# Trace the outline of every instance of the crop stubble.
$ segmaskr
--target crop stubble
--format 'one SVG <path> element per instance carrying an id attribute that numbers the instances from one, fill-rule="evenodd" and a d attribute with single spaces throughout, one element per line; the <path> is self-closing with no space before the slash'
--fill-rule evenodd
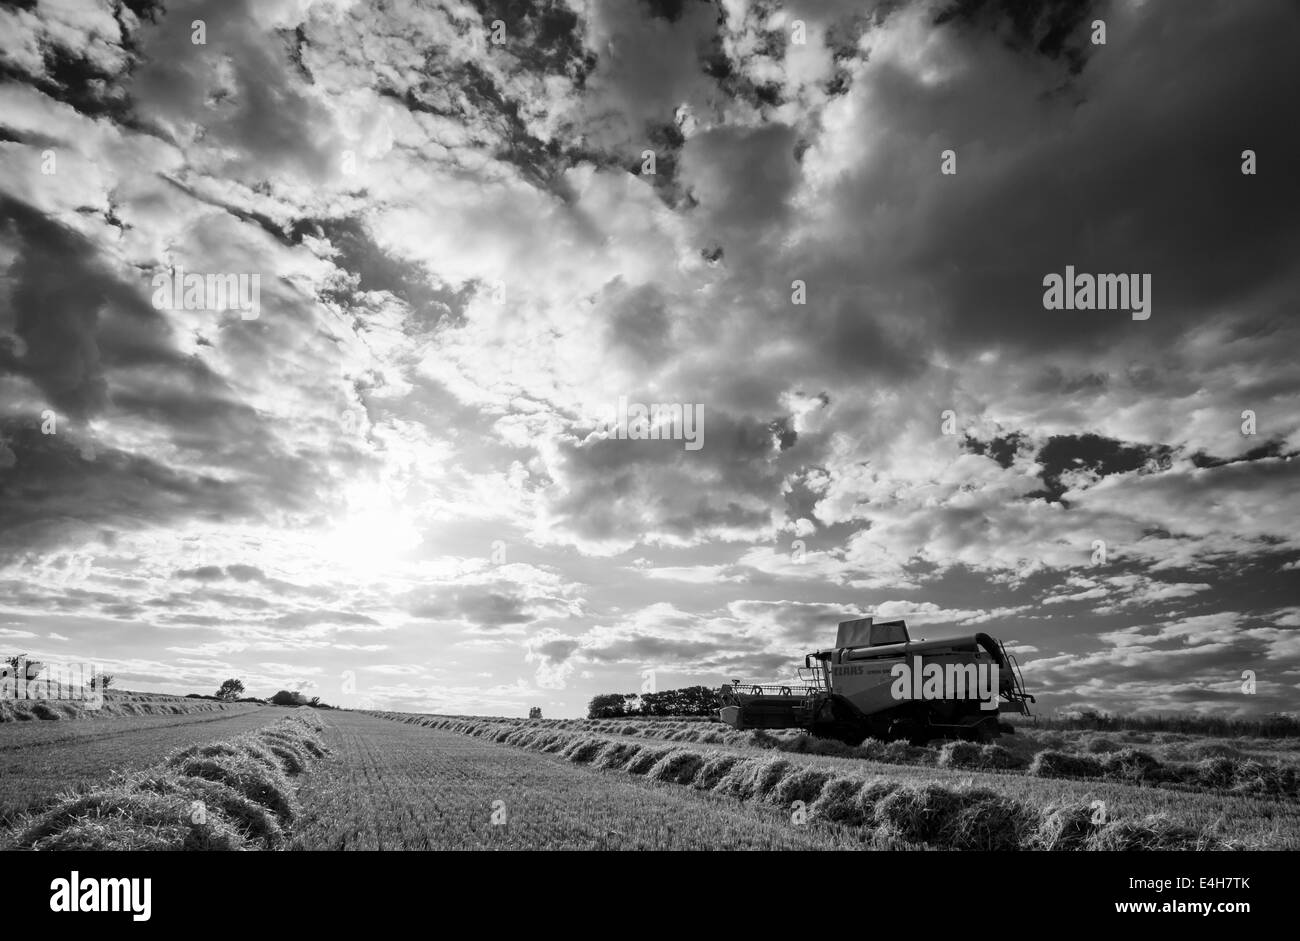
<path id="1" fill-rule="evenodd" d="M 294 840 L 298 848 L 323 850 L 528 849 L 821 849 L 853 846 L 852 838 L 830 826 L 795 826 L 781 810 L 740 805 L 708 795 L 575 766 L 559 758 L 506 747 L 454 733 L 402 724 L 358 713 L 328 713 L 326 739 L 334 753 L 304 780 L 299 794 L 303 808 Z M 507 823 L 492 824 L 495 801 L 503 802 Z"/>

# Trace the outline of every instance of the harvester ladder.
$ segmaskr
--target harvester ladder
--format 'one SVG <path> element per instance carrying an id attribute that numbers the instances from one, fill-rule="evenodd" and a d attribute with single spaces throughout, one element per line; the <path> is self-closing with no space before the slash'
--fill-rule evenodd
<path id="1" fill-rule="evenodd" d="M 1022 673 L 1017 658 L 1006 650 L 1004 643 L 999 638 L 997 642 L 1004 662 L 1010 667 L 1012 675 L 1012 690 L 1010 698 L 1023 704 L 1027 702 L 1036 702 L 1036 699 L 1025 690 Z M 1024 714 L 1028 714 L 1027 706 Z"/>

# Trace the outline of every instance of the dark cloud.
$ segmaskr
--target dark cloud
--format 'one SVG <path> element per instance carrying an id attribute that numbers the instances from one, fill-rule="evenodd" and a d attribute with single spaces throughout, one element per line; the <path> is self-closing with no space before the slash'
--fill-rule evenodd
<path id="1" fill-rule="evenodd" d="M 634 635 L 597 648 L 588 649 L 585 653 L 592 661 L 607 662 L 648 662 L 668 660 L 679 663 L 697 663 L 720 652 L 724 648 L 715 640 L 697 640 L 687 637 L 674 638 L 650 635 Z"/>
<path id="2" fill-rule="evenodd" d="M 477 578 L 478 584 L 449 584 L 445 586 L 430 586 L 414 590 L 398 600 L 402 610 L 412 618 L 434 621 L 463 621 L 481 630 L 489 631 L 537 622 L 544 618 L 567 614 L 568 602 L 549 586 L 548 581 L 541 573 L 525 568 L 510 576 Z"/>
<path id="3" fill-rule="evenodd" d="M 996 461 L 1002 468 L 1008 468 L 1013 464 L 1024 436 L 1013 432 L 1009 434 L 994 437 L 984 442 L 967 434 L 962 443 L 973 453 L 981 455 L 986 455 Z M 1043 457 L 1040 451 L 1039 460 Z"/>
<path id="4" fill-rule="evenodd" d="M 215 521 L 254 517 L 256 510 L 253 492 L 234 483 L 161 463 L 147 456 L 112 450 L 96 450 L 91 460 L 65 436 L 42 434 L 36 425 L 8 426 L 4 433 L 17 458 L 9 470 L 0 470 L 0 515 L 7 523 L 0 535 L 0 548 L 12 551 L 51 545 L 104 528 L 132 529 L 189 519 Z"/>
<path id="5" fill-rule="evenodd" d="M 360 218 L 326 220 L 301 220 L 293 226 L 296 240 L 309 233 L 328 240 L 338 251 L 338 266 L 356 276 L 355 290 L 361 292 L 388 291 L 408 304 L 417 315 L 431 326 L 446 320 L 460 322 L 460 310 L 472 288 L 468 285 L 458 290 L 431 283 L 428 272 L 415 263 L 394 257 L 376 244 Z M 329 290 L 323 293 L 328 298 L 343 300 L 353 292 Z"/>
<path id="6" fill-rule="evenodd" d="M 1208 455 L 1203 452 L 1198 452 L 1192 455 L 1191 459 L 1194 465 L 1199 468 L 1207 468 L 1218 467 L 1241 461 L 1254 461 L 1269 458 L 1283 458 L 1289 460 L 1300 455 L 1298 451 L 1288 449 L 1282 440 L 1271 440 L 1247 451 L 1235 458 L 1221 458 Z"/>
<path id="7" fill-rule="evenodd" d="M 103 409 L 107 396 L 99 322 L 110 305 L 123 321 L 132 316 L 155 320 L 155 330 L 163 326 L 136 294 L 102 269 L 95 259 L 95 248 L 89 241 L 16 199 L 0 195 L 0 223 L 5 241 L 15 246 L 19 253 L 7 273 L 13 284 L 9 311 L 15 336 L 22 341 L 20 351 L 11 340 L 0 346 L 0 370 L 25 376 L 35 381 L 57 409 L 79 418 Z"/>
<path id="8" fill-rule="evenodd" d="M 226 576 L 223 567 L 210 565 L 184 570 L 179 570 L 175 573 L 175 577 L 191 579 L 201 581 L 210 581 L 221 580 Z"/>
<path id="9" fill-rule="evenodd" d="M 799 180 L 798 165 L 794 157 L 795 129 L 778 123 L 753 128 L 720 127 L 694 134 L 681 151 L 681 183 L 695 194 L 699 213 L 707 214 L 708 223 L 724 244 L 739 238 L 751 239 L 780 225 L 787 220 L 787 203 Z"/>
<path id="10" fill-rule="evenodd" d="M 873 83 L 871 94 L 857 96 L 847 115 L 868 135 L 838 181 L 819 196 L 842 208 L 847 227 L 828 226 L 816 244 L 816 258 L 834 257 L 837 274 L 808 281 L 814 293 L 862 296 L 843 273 L 852 271 L 879 296 L 882 284 L 906 295 L 912 324 L 923 325 L 921 349 L 934 344 L 963 351 L 997 345 L 1040 351 L 1098 349 L 1115 344 L 1149 350 L 1240 297 L 1287 297 L 1295 288 L 1294 256 L 1300 229 L 1282 207 L 1295 204 L 1300 191 L 1295 174 L 1242 176 L 1240 154 L 1248 147 L 1290 165 L 1300 154 L 1300 133 L 1286 115 L 1294 70 L 1284 37 L 1267 5 L 1241 5 L 1204 18 L 1152 3 L 1111 24 L 1111 40 L 1077 78 L 1077 97 L 1050 96 L 1050 78 L 1005 58 L 983 27 L 952 33 L 964 56 L 959 77 L 926 81 L 889 63 L 867 64 L 861 77 Z M 1153 316 L 1139 325 L 1123 312 L 1044 311 L 1042 278 L 1068 265 L 1085 272 L 1139 272 L 1152 274 Z M 854 318 L 821 330 L 825 353 L 881 347 L 869 310 L 858 300 Z M 1041 30 L 1050 14 L 1029 14 L 1034 35 L 1054 49 L 1056 29 Z M 940 175 L 940 150 L 957 152 L 957 175 Z M 962 9 L 1003 19 L 1002 7 L 971 3 Z M 1085 4 L 1061 4 L 1072 23 Z M 1162 89 L 1160 95 L 1133 95 L 1133 88 Z M 1223 71 L 1202 68 L 1207 60 L 1221 64 Z M 1268 317 L 1283 316 L 1275 303 Z"/>
<path id="11" fill-rule="evenodd" d="M 688 451 L 681 440 L 635 440 L 592 436 L 582 441 L 562 442 L 550 510 L 555 516 L 554 525 L 580 538 L 596 540 L 674 539 L 689 542 L 713 537 L 738 538 L 766 531 L 771 526 L 774 502 L 778 500 L 785 472 L 799 460 L 794 451 L 783 451 L 779 424 L 714 412 L 704 405 L 702 448 Z M 710 482 L 725 478 L 726 488 L 714 488 Z M 654 529 L 647 529 L 646 520 L 652 520 Z"/>
<path id="12" fill-rule="evenodd" d="M 635 365 L 660 362 L 671 350 L 670 319 L 662 294 L 649 284 L 631 288 L 621 282 L 610 284 L 595 300 L 605 314 L 611 345 L 629 358 Z"/>
<path id="13" fill-rule="evenodd" d="M 77 48 L 68 32 L 52 32 L 42 37 L 40 69 L 34 73 L 7 56 L 0 58 L 0 77 L 12 81 L 29 82 L 53 99 L 64 103 L 89 116 L 107 118 L 134 127 L 142 126 L 133 114 L 129 93 L 120 83 L 126 61 L 91 57 L 87 50 Z M 119 17 L 116 24 L 121 33 L 113 39 L 128 51 L 134 44 L 130 26 Z"/>
<path id="14" fill-rule="evenodd" d="M 1169 469 L 1172 449 L 1161 446 L 1131 445 L 1090 434 L 1052 437 L 1040 448 L 1034 460 L 1041 466 L 1040 475 L 1045 485 L 1045 490 L 1031 493 L 1030 497 L 1042 497 L 1049 501 L 1059 501 L 1069 486 L 1061 482 L 1062 474 L 1071 471 L 1087 471 L 1102 477 L 1113 474 L 1129 473 L 1145 469 L 1152 470 Z M 1005 467 L 1011 464 L 998 460 Z"/>
<path id="15" fill-rule="evenodd" d="M 579 649 L 581 642 L 571 639 L 557 639 L 534 645 L 532 649 L 538 654 L 555 663 L 560 663 L 565 661 Z"/>
<path id="16" fill-rule="evenodd" d="M 233 564 L 226 566 L 207 565 L 189 569 L 177 570 L 173 577 L 208 582 L 214 581 L 231 580 L 238 582 L 264 583 L 280 587 L 294 587 L 269 577 L 257 566 L 242 564 Z"/>
<path id="17" fill-rule="evenodd" d="M 684 7 L 689 3 L 701 1 L 699 0 L 638 0 L 645 6 L 650 17 L 662 19 L 675 23 L 682 15 Z"/>
<path id="18" fill-rule="evenodd" d="M 934 18 L 935 25 L 949 24 L 989 30 L 1003 37 L 1017 50 L 1035 52 L 1050 59 L 1062 59 L 1070 72 L 1077 74 L 1085 65 L 1090 48 L 1090 22 L 1093 12 L 1102 12 L 1105 5 L 1094 0 L 1053 0 L 1041 3 L 1024 3 L 1017 0 L 957 0 L 941 5 Z"/>
<path id="19" fill-rule="evenodd" d="M 128 84 L 137 111 L 158 123 L 185 122 L 194 114 L 204 113 L 203 130 L 207 138 L 227 144 L 223 172 L 231 176 L 263 173 L 269 169 L 288 169 L 318 181 L 334 174 L 341 148 L 328 134 L 334 123 L 320 101 L 307 93 L 288 68 L 289 52 L 273 33 L 261 28 L 242 0 L 202 0 L 162 18 L 142 38 L 140 45 L 145 62 L 131 73 Z M 201 20 L 206 26 L 206 43 L 197 46 L 192 41 L 192 21 Z M 237 101 L 238 107 L 220 107 L 226 99 Z"/>
<path id="20" fill-rule="evenodd" d="M 277 617 L 272 623 L 275 627 L 298 628 L 320 625 L 344 625 L 350 627 L 367 627 L 380 625 L 377 620 L 367 615 L 345 610 L 319 609 L 296 611 Z"/>

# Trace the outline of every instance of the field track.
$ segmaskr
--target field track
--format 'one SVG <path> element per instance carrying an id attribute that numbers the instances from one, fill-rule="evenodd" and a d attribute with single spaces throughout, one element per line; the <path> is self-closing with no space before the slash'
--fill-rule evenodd
<path id="1" fill-rule="evenodd" d="M 120 717 L 73 722 L 28 722 L 0 724 L 0 825 L 6 824 L 21 812 L 41 808 L 61 792 L 103 782 L 114 771 L 152 765 L 174 748 L 231 737 L 241 732 L 269 724 L 286 715 L 290 710 L 244 703 L 220 712 L 205 712 L 182 715 Z"/>
<path id="2" fill-rule="evenodd" d="M 332 757 L 318 764 L 300 785 L 301 815 L 296 828 L 296 847 L 311 850 L 536 849 L 824 849 L 856 845 L 839 828 L 791 825 L 787 814 L 774 808 L 748 806 L 684 788 L 658 785 L 638 778 L 576 766 L 556 756 L 525 751 L 450 732 L 417 727 L 355 712 L 322 712 Z M 508 820 L 502 827 L 491 823 L 494 801 L 502 801 Z"/>

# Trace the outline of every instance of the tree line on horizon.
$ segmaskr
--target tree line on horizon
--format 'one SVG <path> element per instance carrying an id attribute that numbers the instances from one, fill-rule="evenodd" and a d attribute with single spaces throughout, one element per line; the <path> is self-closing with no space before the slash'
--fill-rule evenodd
<path id="1" fill-rule="evenodd" d="M 589 702 L 587 718 L 594 719 L 651 716 L 716 716 L 722 704 L 717 691 L 706 686 L 692 686 L 683 688 L 654 692 L 618 694 L 614 693 L 597 695 Z"/>

